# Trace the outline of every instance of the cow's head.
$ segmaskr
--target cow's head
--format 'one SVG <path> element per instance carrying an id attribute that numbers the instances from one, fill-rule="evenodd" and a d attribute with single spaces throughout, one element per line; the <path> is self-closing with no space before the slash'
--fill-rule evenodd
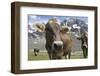
<path id="1" fill-rule="evenodd" d="M 49 45 L 51 50 L 53 51 L 53 58 L 56 59 L 60 59 L 63 53 L 62 51 L 63 47 L 63 42 L 61 38 L 61 31 L 63 33 L 69 30 L 67 29 L 61 29 L 57 21 L 57 19 L 50 19 L 46 25 L 45 32 L 46 30 L 46 39 L 47 45 Z"/>

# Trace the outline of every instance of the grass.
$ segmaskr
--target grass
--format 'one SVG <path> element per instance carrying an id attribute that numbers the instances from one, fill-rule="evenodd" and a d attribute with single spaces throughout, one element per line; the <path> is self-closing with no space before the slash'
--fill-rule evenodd
<path id="1" fill-rule="evenodd" d="M 46 52 L 38 52 L 40 53 L 36 56 L 35 57 L 34 52 L 30 51 L 28 53 L 28 59 L 29 61 L 36 60 L 49 60 L 48 55 Z M 80 50 L 78 54 L 78 52 L 73 52 L 71 56 L 71 59 L 82 59 L 83 57 L 82 50 L 80 53 Z M 64 58 L 64 57 L 63 56 L 63 58 Z"/>
<path id="2" fill-rule="evenodd" d="M 49 59 L 47 53 L 45 52 L 38 52 L 40 53 L 36 56 L 35 57 L 34 52 L 31 51 L 27 54 L 30 54 L 28 56 L 28 60 L 48 60 Z"/>

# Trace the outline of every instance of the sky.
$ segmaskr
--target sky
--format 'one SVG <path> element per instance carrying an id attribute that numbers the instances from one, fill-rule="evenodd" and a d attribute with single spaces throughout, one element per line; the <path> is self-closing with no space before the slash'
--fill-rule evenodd
<path id="1" fill-rule="evenodd" d="M 87 23 L 88 22 L 88 18 L 87 17 L 73 16 L 58 16 L 44 15 L 28 15 L 28 24 L 31 25 L 32 25 L 36 23 L 45 23 L 46 24 L 47 23 L 49 19 L 56 18 L 57 18 L 59 23 L 68 18 L 71 17 L 83 20 L 84 21 Z"/>

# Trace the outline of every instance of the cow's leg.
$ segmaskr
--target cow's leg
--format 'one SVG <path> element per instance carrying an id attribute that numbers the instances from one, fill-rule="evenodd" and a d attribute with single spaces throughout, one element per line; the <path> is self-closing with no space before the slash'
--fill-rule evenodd
<path id="1" fill-rule="evenodd" d="M 87 58 L 87 48 L 84 47 L 83 50 L 83 54 L 84 58 Z"/>
<path id="2" fill-rule="evenodd" d="M 86 57 L 88 57 L 88 48 L 86 48 Z"/>
<path id="3" fill-rule="evenodd" d="M 64 55 L 66 60 L 67 58 L 68 60 L 68 53 L 66 53 Z"/>
<path id="4" fill-rule="evenodd" d="M 67 59 L 67 55 L 65 55 L 65 59 Z"/>
<path id="5" fill-rule="evenodd" d="M 65 59 L 70 59 L 71 55 L 71 50 L 67 50 L 69 51 L 65 54 Z"/>
<path id="6" fill-rule="evenodd" d="M 68 59 L 70 59 L 71 55 L 71 54 L 70 50 L 68 54 Z"/>
<path id="7" fill-rule="evenodd" d="M 88 54 L 88 48 L 85 48 L 85 58 L 87 58 Z"/>
<path id="8" fill-rule="evenodd" d="M 48 55 L 50 60 L 52 59 L 52 53 L 48 51 Z"/>
<path id="9" fill-rule="evenodd" d="M 37 56 L 37 54 L 38 53 L 34 52 L 34 55 Z"/>

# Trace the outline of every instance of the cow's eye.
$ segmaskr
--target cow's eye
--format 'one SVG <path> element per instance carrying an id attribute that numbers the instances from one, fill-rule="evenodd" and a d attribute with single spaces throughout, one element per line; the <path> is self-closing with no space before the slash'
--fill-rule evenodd
<path id="1" fill-rule="evenodd" d="M 52 34 L 54 34 L 54 32 L 52 28 L 49 28 L 48 31 Z"/>
<path id="2" fill-rule="evenodd" d="M 50 27 L 51 26 L 47 27 L 47 31 L 51 31 L 53 29 Z"/>

